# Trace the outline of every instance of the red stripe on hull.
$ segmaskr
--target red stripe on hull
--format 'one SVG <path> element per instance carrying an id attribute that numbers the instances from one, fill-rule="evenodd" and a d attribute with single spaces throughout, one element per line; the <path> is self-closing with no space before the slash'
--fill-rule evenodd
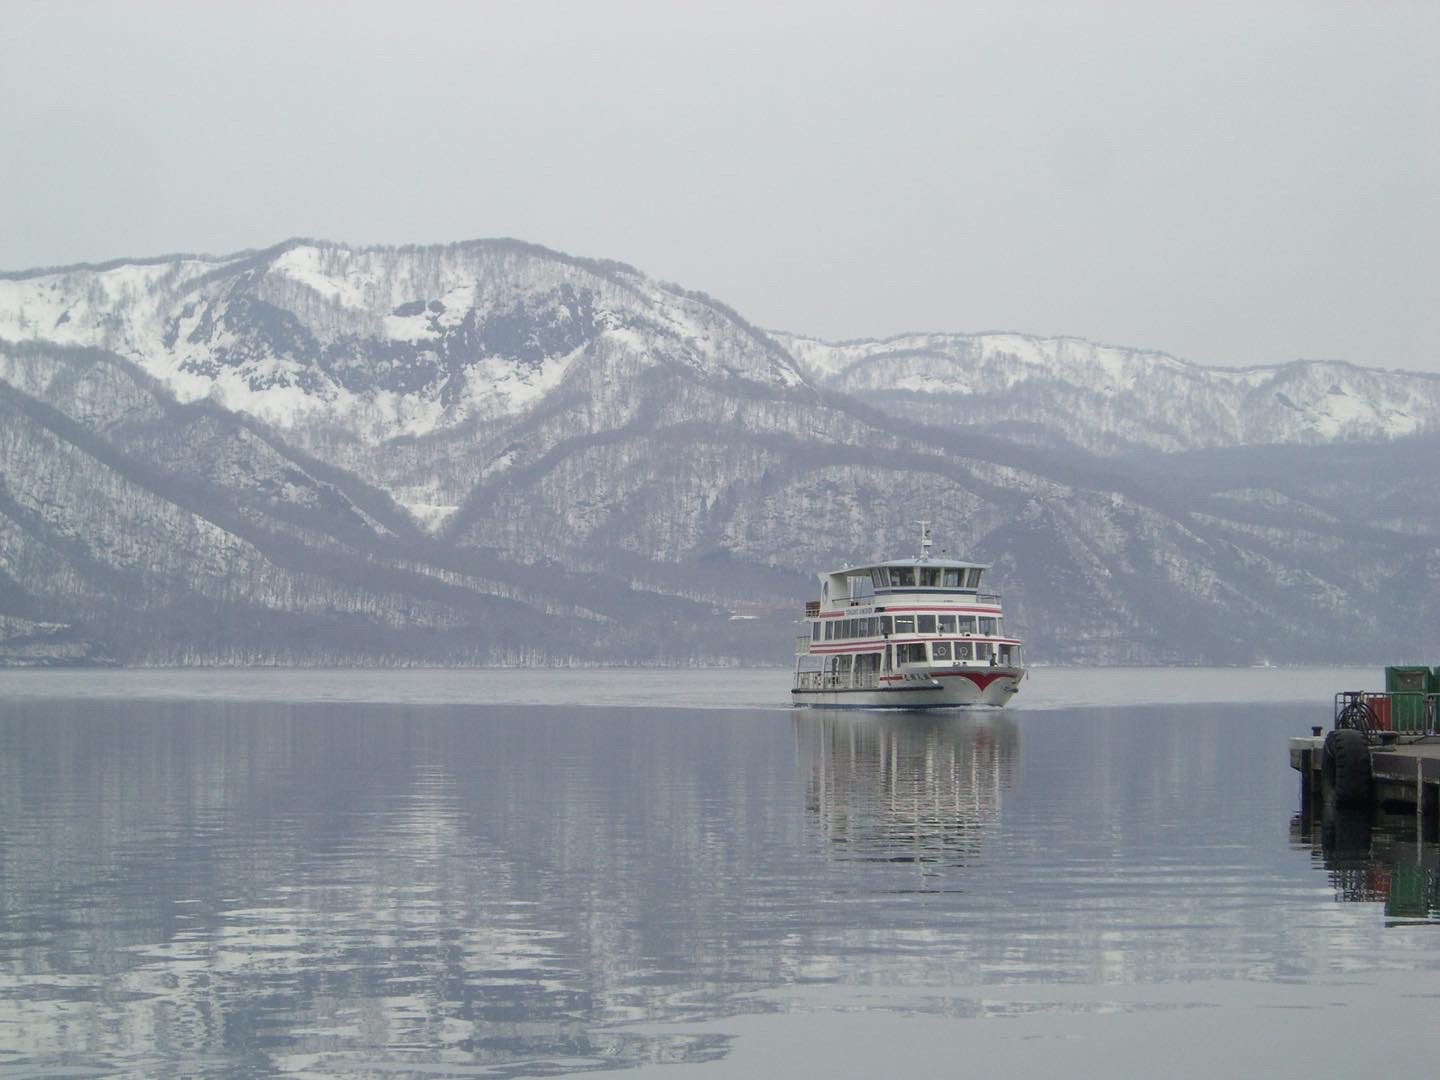
<path id="1" fill-rule="evenodd" d="M 954 670 L 950 671 L 934 671 L 930 673 L 932 678 L 962 677 L 971 681 L 981 690 L 985 689 L 992 683 L 1001 678 L 1014 677 L 1014 672 L 1009 670 L 997 672 L 980 672 L 961 670 Z"/>

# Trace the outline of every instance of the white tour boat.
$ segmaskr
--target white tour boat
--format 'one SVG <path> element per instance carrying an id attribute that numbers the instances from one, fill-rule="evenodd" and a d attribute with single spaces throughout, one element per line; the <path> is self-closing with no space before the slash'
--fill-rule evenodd
<path id="1" fill-rule="evenodd" d="M 923 709 L 974 705 L 1003 706 L 1016 693 L 1025 674 L 1021 641 L 1004 633 L 1001 597 L 978 591 L 987 565 L 930 556 L 929 523 L 921 523 L 921 554 L 918 558 L 883 561 L 820 574 L 821 599 L 805 604 L 806 633 L 799 637 L 792 699 L 796 705 Z"/>

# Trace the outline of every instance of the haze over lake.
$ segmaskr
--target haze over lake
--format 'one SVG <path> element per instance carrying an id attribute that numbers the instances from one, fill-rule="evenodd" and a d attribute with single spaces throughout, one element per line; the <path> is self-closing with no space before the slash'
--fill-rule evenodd
<path id="1" fill-rule="evenodd" d="M 617 1069 L 676 1076 L 932 1074 L 967 1067 L 1088 1077 L 1164 1069 L 1172 1075 L 1326 1075 L 1397 1068 L 1437 1050 L 1430 1017 L 1440 986 L 1440 943 L 1432 929 L 1434 845 L 1397 855 L 1377 837 L 1365 852 L 1343 851 L 1302 818 L 1284 740 L 1326 720 L 1332 690 L 1374 686 L 1370 672 L 1305 671 L 1076 673 L 1041 669 L 1010 710 L 911 716 L 784 709 L 785 673 L 186 673 L 4 674 L 0 691 L 0 1075 L 532 1075 Z M 1407 876 L 1422 883 L 1419 909 L 1376 883 Z M 1379 1029 L 1404 1031 L 1402 1040 L 1359 1038 Z"/>

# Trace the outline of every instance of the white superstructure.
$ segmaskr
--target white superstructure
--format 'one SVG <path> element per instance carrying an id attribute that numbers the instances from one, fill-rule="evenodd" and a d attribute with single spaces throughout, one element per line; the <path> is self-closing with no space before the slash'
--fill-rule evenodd
<path id="1" fill-rule="evenodd" d="M 798 640 L 792 699 L 796 705 L 878 708 L 932 708 L 971 705 L 1003 706 L 1015 693 L 1025 675 L 1021 640 L 1006 634 L 1000 596 L 979 591 L 986 564 L 931 557 L 928 524 L 922 523 L 921 555 L 917 558 L 882 561 L 820 574 L 821 598 L 805 605 L 806 632 Z"/>

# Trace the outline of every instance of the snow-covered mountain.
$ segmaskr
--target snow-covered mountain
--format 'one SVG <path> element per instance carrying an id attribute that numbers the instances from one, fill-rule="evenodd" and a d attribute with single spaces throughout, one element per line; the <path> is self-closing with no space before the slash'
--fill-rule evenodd
<path id="1" fill-rule="evenodd" d="M 100 348 L 130 358 L 184 402 L 208 396 L 284 430 L 324 425 L 368 441 L 426 435 L 477 417 L 521 413 L 556 388 L 585 350 L 627 353 L 641 366 L 671 361 L 782 386 L 800 381 L 788 356 L 708 300 L 657 284 L 623 264 L 575 259 L 503 239 L 420 249 L 357 248 L 295 240 L 261 252 L 220 259 L 188 257 L 0 277 L 0 338 Z"/>
<path id="2" fill-rule="evenodd" d="M 364 461 L 366 451 L 394 441 L 442 435 L 469 425 L 501 422 L 533 410 L 546 398 L 596 378 L 632 378 L 657 365 L 680 365 L 699 376 L 746 380 L 782 388 L 802 383 L 788 354 L 706 297 L 661 285 L 623 264 L 573 259 L 531 245 L 501 240 L 425 248 L 381 249 L 301 241 L 227 258 L 193 257 L 70 268 L 0 278 L 0 340 L 100 348 L 129 359 L 182 403 L 207 399 L 264 422 L 303 447 L 352 446 L 343 463 L 383 482 L 423 520 L 437 523 L 456 507 L 464 489 L 416 476 L 410 484 L 383 477 Z M 481 468 L 503 468 L 503 454 Z"/>
<path id="3" fill-rule="evenodd" d="M 1204 367 L 1158 352 L 1113 347 L 1073 338 L 1043 338 L 1011 333 L 918 334 L 837 344 L 780 332 L 773 334 L 817 385 L 850 394 L 873 405 L 921 422 L 976 427 L 1020 437 L 1062 439 L 1106 455 L 1141 448 L 1166 451 L 1282 443 L 1308 444 L 1389 439 L 1440 429 L 1440 376 L 1375 370 L 1335 361 L 1301 360 L 1281 365 L 1235 369 Z"/>
<path id="4" fill-rule="evenodd" d="M 1204 369 L 1155 354 L 1007 335 L 934 335 L 836 346 L 757 330 L 720 303 L 616 264 L 578 259 L 508 240 L 419 248 L 362 248 L 295 240 L 258 253 L 129 262 L 0 275 L 0 660 L 7 662 L 258 663 L 787 662 L 793 616 L 819 567 L 912 550 L 912 521 L 928 517 L 944 547 L 985 559 L 1037 661 L 1199 662 L 1420 660 L 1440 649 L 1440 626 L 1428 615 L 1440 593 L 1440 489 L 1436 484 L 1435 379 L 1307 363 L 1241 373 Z"/>

